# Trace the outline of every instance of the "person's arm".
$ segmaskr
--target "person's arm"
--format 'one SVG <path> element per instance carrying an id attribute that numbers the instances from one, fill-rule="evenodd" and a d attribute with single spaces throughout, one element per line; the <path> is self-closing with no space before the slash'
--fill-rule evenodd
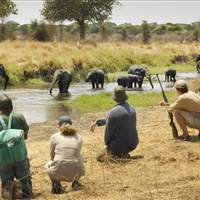
<path id="1" fill-rule="evenodd" d="M 96 125 L 98 126 L 102 126 L 106 124 L 106 119 L 96 119 L 98 120 L 94 120 L 90 128 L 90 131 L 93 132 L 94 132 Z"/>
<path id="2" fill-rule="evenodd" d="M 113 140 L 115 136 L 115 132 L 116 128 L 115 127 L 115 123 L 112 117 L 108 116 L 107 122 L 105 130 L 105 135 L 104 137 L 105 145 L 109 145 L 111 141 L 112 140 Z"/>
<path id="3" fill-rule="evenodd" d="M 51 149 L 50 154 L 51 159 L 53 162 L 55 155 L 55 149 Z"/>
<path id="4" fill-rule="evenodd" d="M 54 160 L 55 154 L 55 144 L 53 142 L 52 136 L 50 139 L 50 155 L 52 162 Z"/>

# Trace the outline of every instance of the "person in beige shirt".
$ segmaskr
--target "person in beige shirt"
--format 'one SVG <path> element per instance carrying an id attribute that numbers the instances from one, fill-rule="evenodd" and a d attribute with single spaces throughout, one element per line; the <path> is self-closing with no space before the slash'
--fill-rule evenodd
<path id="1" fill-rule="evenodd" d="M 168 106 L 168 110 L 169 112 L 173 112 L 175 118 L 183 133 L 177 138 L 185 140 L 189 139 L 189 135 L 187 127 L 193 128 L 199 130 L 199 134 L 198 137 L 200 137 L 200 96 L 196 93 L 192 91 L 188 91 L 188 87 L 186 81 L 182 80 L 178 80 L 177 82 L 176 80 L 175 86 L 174 86 L 178 95 L 177 99 L 174 103 L 170 104 L 166 102 L 162 101 L 160 103 L 161 106 Z"/>
<path id="2" fill-rule="evenodd" d="M 60 194 L 64 192 L 62 187 L 60 181 L 72 182 L 72 189 L 75 190 L 83 188 L 83 185 L 79 181 L 80 178 L 85 175 L 85 170 L 84 165 L 83 158 L 80 153 L 81 151 L 83 141 L 81 135 L 77 134 L 75 129 L 72 126 L 72 121 L 68 116 L 64 115 L 64 116 L 60 117 L 58 121 L 59 131 L 51 136 L 50 141 L 50 150 L 51 160 L 46 163 L 45 167 L 48 174 L 52 182 L 52 188 L 51 192 L 54 194 Z"/>

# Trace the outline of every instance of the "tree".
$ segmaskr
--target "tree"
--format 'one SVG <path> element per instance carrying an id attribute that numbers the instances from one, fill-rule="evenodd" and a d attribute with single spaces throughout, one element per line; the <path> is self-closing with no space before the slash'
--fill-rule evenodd
<path id="1" fill-rule="evenodd" d="M 148 43 L 151 37 L 150 31 L 150 27 L 148 23 L 146 22 L 148 21 L 143 21 L 142 25 L 141 26 L 143 39 L 143 43 Z"/>
<path id="2" fill-rule="evenodd" d="M 66 20 L 71 21 L 75 21 L 79 24 L 80 30 L 80 39 L 84 39 L 85 37 L 85 24 L 88 22 L 92 22 L 103 23 L 104 21 L 109 19 L 109 17 L 112 13 L 112 9 L 114 5 L 118 5 L 120 3 L 116 0 L 45 0 L 41 13 L 47 21 L 58 22 L 62 22 Z"/>
<path id="3" fill-rule="evenodd" d="M 9 16 L 11 14 L 17 14 L 16 4 L 14 3 L 10 0 L 1 0 L 0 5 L 0 18 L 2 19 Z"/>
<path id="4" fill-rule="evenodd" d="M 17 14 L 16 4 L 14 3 L 10 0 L 1 0 L 0 3 L 0 17 L 1 21 L 0 32 L 0 41 L 1 41 L 5 39 L 6 39 L 6 28 L 3 23 L 4 22 L 4 18 L 9 16 L 11 14 Z"/>

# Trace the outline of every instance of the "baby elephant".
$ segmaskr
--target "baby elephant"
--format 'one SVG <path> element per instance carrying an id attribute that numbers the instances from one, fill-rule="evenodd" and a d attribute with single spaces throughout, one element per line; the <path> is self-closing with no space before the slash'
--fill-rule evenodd
<path id="1" fill-rule="evenodd" d="M 104 85 L 104 80 L 105 76 L 104 72 L 101 70 L 94 70 L 96 71 L 89 72 L 85 80 L 87 82 L 91 82 L 92 84 L 92 89 L 95 89 L 95 85 L 97 89 L 98 87 L 99 89 L 99 85 L 100 83 L 102 89 Z"/>
<path id="2" fill-rule="evenodd" d="M 165 80 L 166 82 L 173 81 L 175 82 L 177 80 L 175 78 L 176 74 L 176 70 L 174 69 L 167 69 L 165 72 Z"/>
<path id="3" fill-rule="evenodd" d="M 137 85 L 140 89 L 142 85 L 142 77 L 134 74 L 135 75 L 131 74 L 127 74 L 125 75 L 120 75 L 117 80 L 118 85 L 120 85 L 126 88 L 127 86 L 127 88 L 131 88 L 133 87 L 133 83 L 134 83 L 134 87 L 137 87 Z"/>

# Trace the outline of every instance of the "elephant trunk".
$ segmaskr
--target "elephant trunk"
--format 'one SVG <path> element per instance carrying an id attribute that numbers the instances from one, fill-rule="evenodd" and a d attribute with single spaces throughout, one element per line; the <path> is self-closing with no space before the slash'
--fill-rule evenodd
<path id="1" fill-rule="evenodd" d="M 150 84 L 153 90 L 154 87 L 151 79 L 151 76 L 149 76 L 148 79 Z"/>

